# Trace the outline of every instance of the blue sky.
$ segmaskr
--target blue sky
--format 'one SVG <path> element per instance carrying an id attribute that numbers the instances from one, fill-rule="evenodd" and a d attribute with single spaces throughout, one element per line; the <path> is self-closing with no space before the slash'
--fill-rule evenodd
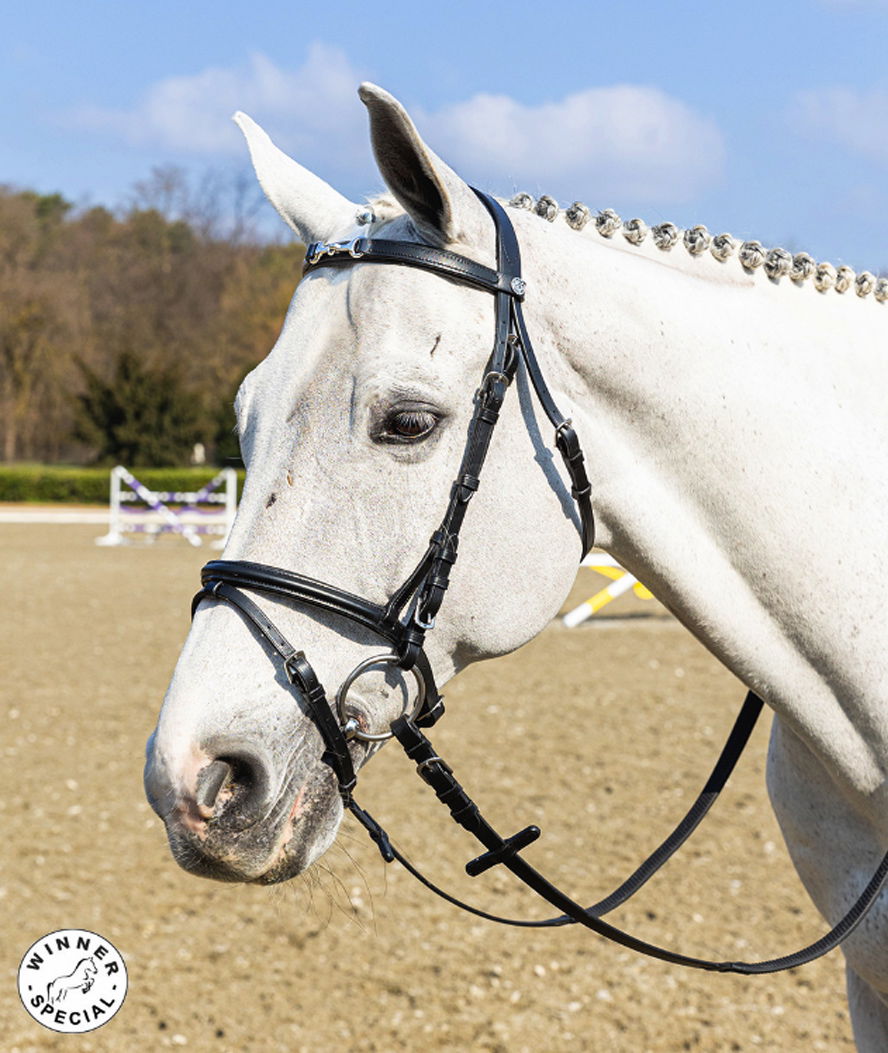
<path id="1" fill-rule="evenodd" d="M 628 3 L 452 1 L 446 4 L 260 0 L 256 5 L 224 0 L 38 0 L 29 4 L 0 0 L 0 183 L 63 193 L 76 201 L 118 205 L 153 166 L 173 163 L 197 172 L 244 168 L 246 155 L 229 113 L 241 107 L 266 126 L 282 147 L 356 199 L 378 188 L 356 83 L 370 78 L 396 94 L 413 114 L 429 143 L 465 177 L 501 195 L 523 189 L 647 219 L 697 224 L 875 271 L 888 265 L 888 0 L 784 0 L 735 4 L 638 0 Z"/>

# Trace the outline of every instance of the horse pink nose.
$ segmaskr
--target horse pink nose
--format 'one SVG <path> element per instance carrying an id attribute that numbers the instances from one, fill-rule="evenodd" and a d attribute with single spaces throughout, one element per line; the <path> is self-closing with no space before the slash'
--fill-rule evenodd
<path id="1" fill-rule="evenodd" d="M 275 786 L 272 761 L 262 750 L 242 740 L 211 741 L 189 752 L 177 761 L 170 761 L 164 750 L 158 749 L 155 735 L 148 742 L 144 780 L 146 794 L 153 808 L 165 822 L 212 820 L 219 832 L 237 833 L 265 818 L 274 806 Z"/>

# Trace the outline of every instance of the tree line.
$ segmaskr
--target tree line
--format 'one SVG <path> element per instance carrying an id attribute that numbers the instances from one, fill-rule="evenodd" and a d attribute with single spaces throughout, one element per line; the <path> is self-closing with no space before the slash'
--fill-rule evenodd
<path id="1" fill-rule="evenodd" d="M 0 187 L 0 454 L 3 460 L 154 465 L 188 464 L 196 443 L 202 444 L 210 460 L 222 464 L 237 456 L 232 403 L 239 381 L 272 347 L 301 269 L 303 246 L 264 241 L 255 231 L 256 201 L 239 181 L 226 186 L 210 177 L 195 186 L 179 169 L 160 169 L 135 188 L 130 205 L 115 212 L 103 207 L 76 208 L 61 196 Z"/>

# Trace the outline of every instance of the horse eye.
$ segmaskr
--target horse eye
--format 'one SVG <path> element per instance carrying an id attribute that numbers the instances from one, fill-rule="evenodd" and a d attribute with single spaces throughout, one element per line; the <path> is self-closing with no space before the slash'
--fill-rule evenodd
<path id="1" fill-rule="evenodd" d="M 385 437 L 397 441 L 416 441 L 426 438 L 434 430 L 438 423 L 438 418 L 432 411 L 416 409 L 398 411 L 391 415 L 386 422 L 385 431 Z"/>

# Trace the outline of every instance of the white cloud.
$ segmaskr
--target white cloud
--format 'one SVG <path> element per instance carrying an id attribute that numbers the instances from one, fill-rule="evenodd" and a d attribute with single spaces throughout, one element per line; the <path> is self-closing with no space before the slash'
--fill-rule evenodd
<path id="1" fill-rule="evenodd" d="M 344 149 L 343 166 L 356 160 L 354 142 L 367 143 L 366 119 L 356 96 L 356 87 L 364 75 L 352 65 L 342 51 L 317 42 L 310 47 L 305 63 L 295 71 L 282 70 L 261 53 L 253 54 L 245 67 L 234 69 L 210 68 L 196 74 L 166 78 L 151 86 L 134 108 L 127 110 L 81 107 L 71 112 L 69 118 L 81 128 L 111 133 L 134 145 L 156 147 L 195 154 L 216 155 L 243 152 L 242 138 L 229 118 L 238 108 L 250 113 L 286 140 L 290 152 L 304 152 L 304 161 L 323 143 L 325 156 L 335 156 L 337 148 Z M 366 147 L 359 155 L 366 161 Z"/>
<path id="2" fill-rule="evenodd" d="M 521 189 L 618 203 L 626 198 L 657 204 L 685 201 L 720 177 L 724 158 L 722 136 L 714 123 L 654 86 L 620 85 L 587 89 L 550 102 L 530 106 L 505 95 L 482 94 L 429 111 L 409 106 L 430 146 L 465 177 L 501 193 Z M 379 183 L 370 166 L 366 115 L 355 94 L 364 75 L 341 50 L 315 42 L 298 70 L 283 70 L 263 54 L 254 54 L 244 68 L 211 68 L 197 74 L 167 78 L 150 87 L 139 102 L 129 110 L 82 107 L 68 115 L 81 128 L 112 134 L 132 144 L 202 155 L 234 154 L 243 148 L 228 117 L 238 108 L 254 115 L 295 158 L 331 178 L 338 175 L 343 192 L 356 194 Z"/>
<path id="3" fill-rule="evenodd" d="M 856 153 L 888 164 L 888 90 L 877 88 L 866 91 L 843 86 L 835 86 L 797 93 L 788 113 L 789 122 L 805 133 L 840 145 Z"/>
<path id="4" fill-rule="evenodd" d="M 714 123 L 696 114 L 690 107 L 652 86 L 621 85 L 587 89 L 546 104 L 524 105 L 505 95 L 480 95 L 429 114 L 418 114 L 420 125 L 437 151 L 458 169 L 500 186 L 508 179 L 516 187 L 545 191 L 561 196 L 593 194 L 599 199 L 640 198 L 653 203 L 684 201 L 719 178 L 725 160 L 722 136 Z"/>

